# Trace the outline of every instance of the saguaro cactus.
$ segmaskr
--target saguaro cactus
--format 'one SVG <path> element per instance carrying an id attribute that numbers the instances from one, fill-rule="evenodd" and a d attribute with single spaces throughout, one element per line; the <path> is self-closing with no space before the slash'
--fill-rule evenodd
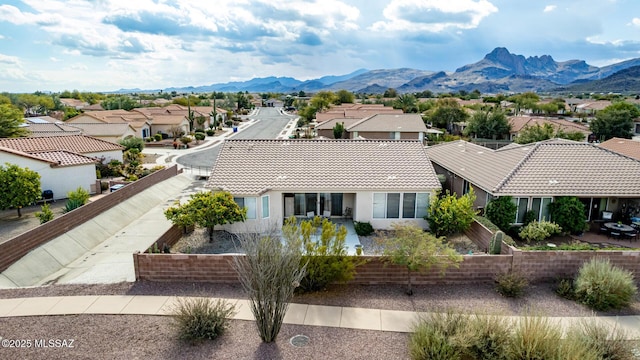
<path id="1" fill-rule="evenodd" d="M 490 244 L 490 254 L 500 254 L 503 240 L 504 233 L 501 231 L 497 231 L 492 237 Z"/>

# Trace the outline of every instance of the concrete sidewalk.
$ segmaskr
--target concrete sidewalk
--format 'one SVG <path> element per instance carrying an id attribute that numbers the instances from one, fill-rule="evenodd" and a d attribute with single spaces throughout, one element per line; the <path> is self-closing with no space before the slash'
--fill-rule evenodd
<path id="1" fill-rule="evenodd" d="M 125 315 L 150 315 L 169 316 L 180 298 L 172 296 L 118 295 L 104 295 L 102 296 L 63 296 L 28 298 L 0 299 L 0 317 L 94 314 Z M 290 324 L 398 332 L 410 332 L 415 321 L 427 313 L 404 311 L 314 305 L 291 303 L 283 323 Z M 615 326 L 626 333 L 628 340 L 640 340 L 640 316 L 606 316 L 588 318 L 613 328 Z M 236 313 L 232 319 L 254 321 L 247 299 L 226 299 L 236 305 Z M 581 317 L 552 317 L 551 320 L 565 329 L 585 319 Z M 509 316 L 510 321 L 517 321 L 523 317 Z"/>

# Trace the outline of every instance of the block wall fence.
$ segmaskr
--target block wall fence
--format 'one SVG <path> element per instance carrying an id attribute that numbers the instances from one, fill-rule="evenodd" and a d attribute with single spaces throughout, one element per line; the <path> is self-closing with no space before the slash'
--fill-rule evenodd
<path id="1" fill-rule="evenodd" d="M 609 259 L 611 263 L 634 273 L 636 278 L 640 278 L 640 251 L 522 251 L 507 245 L 506 254 L 496 255 L 465 255 L 458 268 L 450 267 L 442 274 L 437 268 L 427 272 L 411 273 L 413 283 L 417 285 L 442 284 L 465 284 L 481 282 L 493 282 L 496 275 L 510 271 L 519 271 L 532 282 L 555 280 L 561 278 L 573 277 L 584 262 L 596 257 Z M 137 280 L 154 281 L 184 281 L 234 284 L 238 282 L 237 274 L 233 268 L 233 258 L 240 255 L 226 254 L 222 255 L 206 254 L 163 254 L 137 253 L 133 255 Z M 405 284 L 407 280 L 406 268 L 387 264 L 378 256 L 363 256 L 369 261 L 357 268 L 355 277 L 348 283 L 365 285 L 388 284 Z M 170 229 L 163 238 L 163 242 L 170 244 L 178 240 L 182 233 L 181 229 Z"/>
<path id="2" fill-rule="evenodd" d="M 131 183 L 116 191 L 108 194 L 77 209 L 57 217 L 50 221 L 0 244 L 0 271 L 3 271 L 16 261 L 37 247 L 59 236 L 94 217 L 142 191 L 179 173 L 177 165 L 157 171 L 136 181 Z"/>

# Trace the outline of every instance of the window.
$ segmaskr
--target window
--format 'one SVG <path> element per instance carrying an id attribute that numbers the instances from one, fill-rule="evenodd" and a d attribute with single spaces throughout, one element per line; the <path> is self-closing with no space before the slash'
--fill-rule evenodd
<path id="1" fill-rule="evenodd" d="M 257 201 L 255 197 L 234 197 L 234 202 L 236 202 L 237 203 L 239 207 L 248 209 L 247 210 L 246 219 L 256 219 L 257 217 L 256 210 L 256 203 Z"/>
<path id="2" fill-rule="evenodd" d="M 468 181 L 467 180 L 463 180 L 463 195 L 469 193 L 470 189 L 470 185 Z"/>
<path id="3" fill-rule="evenodd" d="M 270 215 L 269 210 L 269 196 L 262 196 L 261 201 L 262 208 L 261 210 L 262 218 L 269 218 Z"/>
<path id="4" fill-rule="evenodd" d="M 552 198 L 533 198 L 532 201 L 531 210 L 535 213 L 537 221 L 550 221 L 549 209 L 548 205 L 552 202 Z"/>
<path id="5" fill-rule="evenodd" d="M 528 198 L 513 198 L 513 200 L 517 207 L 516 218 L 514 223 L 518 224 L 522 224 L 524 220 L 525 213 L 527 212 L 528 208 Z"/>
<path id="6" fill-rule="evenodd" d="M 421 218 L 427 215 L 427 209 L 429 205 L 429 193 L 373 193 L 373 218 L 390 219 L 396 219 L 401 217 L 406 219 Z"/>

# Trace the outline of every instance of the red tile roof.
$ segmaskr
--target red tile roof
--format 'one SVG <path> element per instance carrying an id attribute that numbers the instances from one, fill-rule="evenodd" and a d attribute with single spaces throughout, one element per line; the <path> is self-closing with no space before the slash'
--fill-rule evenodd
<path id="1" fill-rule="evenodd" d="M 82 135 L 73 135 L 69 136 L 36 137 L 30 138 L 0 138 L 0 146 L 17 150 L 27 153 L 62 150 L 79 154 L 93 153 L 98 152 L 122 150 L 125 149 L 121 146 L 104 140 Z"/>

